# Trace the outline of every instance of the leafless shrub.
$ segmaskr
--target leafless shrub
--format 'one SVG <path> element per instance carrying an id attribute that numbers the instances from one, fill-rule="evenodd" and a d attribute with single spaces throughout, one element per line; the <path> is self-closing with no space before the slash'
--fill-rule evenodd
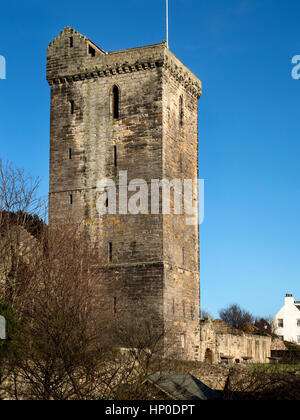
<path id="1" fill-rule="evenodd" d="M 300 396 L 300 378 L 291 374 L 284 374 L 278 370 L 278 372 L 250 371 L 247 369 L 243 370 L 232 368 L 229 374 L 224 391 L 224 399 L 227 400 L 299 400 Z"/>
<path id="2" fill-rule="evenodd" d="M 0 158 L 0 296 L 13 303 L 16 290 L 19 286 L 17 282 L 17 273 L 22 263 L 31 256 L 35 245 L 34 241 L 30 233 L 37 233 L 42 225 L 41 217 L 45 215 L 45 203 L 39 198 L 38 193 L 40 182 L 39 178 L 26 174 L 24 170 L 16 168 L 10 163 L 4 164 Z"/>

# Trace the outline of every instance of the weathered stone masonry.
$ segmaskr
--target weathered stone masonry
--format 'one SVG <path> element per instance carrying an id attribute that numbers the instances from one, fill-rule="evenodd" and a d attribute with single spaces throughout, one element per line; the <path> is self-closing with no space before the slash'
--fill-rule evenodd
<path id="1" fill-rule="evenodd" d="M 199 359 L 200 286 L 199 271 L 199 237 L 198 226 L 186 226 L 184 216 L 171 215 L 167 216 L 146 214 L 132 215 L 99 216 L 96 210 L 96 183 L 103 178 L 112 178 L 118 183 L 118 171 L 128 171 L 128 181 L 138 178 L 145 179 L 149 185 L 152 179 L 198 179 L 198 100 L 201 95 L 201 82 L 168 49 L 165 42 L 155 45 L 107 53 L 95 45 L 86 37 L 68 27 L 48 46 L 47 79 L 51 87 L 50 180 L 50 224 L 59 225 L 71 220 L 84 221 L 90 239 L 98 244 L 100 256 L 104 256 L 105 264 L 99 281 L 105 291 L 98 296 L 102 301 L 103 312 L 112 317 L 115 312 L 128 311 L 140 317 L 153 316 L 166 331 L 172 332 L 167 347 L 172 346 L 183 359 Z M 117 116 L 114 104 L 114 88 L 118 91 L 119 101 Z"/>

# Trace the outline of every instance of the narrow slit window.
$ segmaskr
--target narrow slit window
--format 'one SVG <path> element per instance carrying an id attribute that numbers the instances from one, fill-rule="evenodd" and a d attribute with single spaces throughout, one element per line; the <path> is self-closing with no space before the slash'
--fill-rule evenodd
<path id="1" fill-rule="evenodd" d="M 70 111 L 71 115 L 73 115 L 75 110 L 75 105 L 73 100 L 70 100 Z"/>
<path id="2" fill-rule="evenodd" d="M 117 167 L 117 148 L 118 147 L 114 146 L 114 167 Z"/>
<path id="3" fill-rule="evenodd" d="M 95 49 L 90 45 L 89 46 L 88 52 L 91 57 L 95 57 L 96 53 Z"/>
<path id="4" fill-rule="evenodd" d="M 117 314 L 117 299 L 118 298 L 114 297 L 114 314 Z"/>
<path id="5" fill-rule="evenodd" d="M 191 308 L 191 320 L 194 320 L 194 306 L 192 303 Z"/>
<path id="6" fill-rule="evenodd" d="M 73 196 L 71 193 L 69 197 L 70 205 L 74 204 L 73 203 Z"/>
<path id="7" fill-rule="evenodd" d="M 181 334 L 180 338 L 181 344 L 181 348 L 184 349 L 185 347 L 186 342 L 185 344 L 186 341 L 185 336 L 184 334 Z"/>
<path id="8" fill-rule="evenodd" d="M 108 251 L 108 258 L 109 262 L 112 262 L 112 242 L 109 242 Z"/>
<path id="9" fill-rule="evenodd" d="M 118 119 L 119 117 L 119 97 L 120 99 L 119 88 L 116 86 L 114 86 L 113 89 L 113 117 L 114 119 Z"/>
<path id="10" fill-rule="evenodd" d="M 69 159 L 72 160 L 72 150 L 70 147 L 69 152 Z"/>
<path id="11" fill-rule="evenodd" d="M 73 37 L 70 37 L 69 42 L 70 40 L 70 48 L 73 48 L 74 44 Z"/>
<path id="12" fill-rule="evenodd" d="M 183 125 L 184 112 L 183 109 L 183 95 L 181 95 L 179 101 L 179 113 L 180 127 L 184 126 Z"/>

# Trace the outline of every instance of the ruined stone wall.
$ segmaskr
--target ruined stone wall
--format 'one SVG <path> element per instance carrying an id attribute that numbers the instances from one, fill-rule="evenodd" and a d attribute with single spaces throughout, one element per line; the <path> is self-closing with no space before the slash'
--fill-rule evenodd
<path id="1" fill-rule="evenodd" d="M 283 341 L 281 339 L 274 337 L 273 336 L 272 341 L 271 351 L 280 350 L 284 351 L 288 349 L 287 348 Z"/>
<path id="2" fill-rule="evenodd" d="M 201 360 L 214 363 L 237 363 L 269 363 L 271 355 L 272 338 L 266 335 L 252 334 L 246 334 L 238 331 L 234 332 L 227 328 L 227 332 L 225 328 L 220 328 L 219 324 L 209 319 L 201 322 Z"/>
<path id="3" fill-rule="evenodd" d="M 89 40 L 70 28 L 66 28 L 48 47 L 47 78 L 51 87 L 50 190 L 50 224 L 60 225 L 70 221 L 83 222 L 91 239 L 99 247 L 99 261 L 103 269 L 99 274 L 99 297 L 106 315 L 129 311 L 148 318 L 152 311 L 166 330 L 173 328 L 172 343 L 185 358 L 198 357 L 196 348 L 199 341 L 194 334 L 199 334 L 199 264 L 198 225 L 186 228 L 184 216 L 166 216 L 150 214 L 150 195 L 147 214 L 122 214 L 98 216 L 96 205 L 99 195 L 96 189 L 98 180 L 109 178 L 114 180 L 119 191 L 119 171 L 127 171 L 128 183 L 133 179 L 142 179 L 146 181 L 150 192 L 151 180 L 176 177 L 197 179 L 198 162 L 197 139 L 197 101 L 201 92 L 201 85 L 197 78 L 171 54 L 164 43 L 146 47 L 107 53 L 97 47 Z M 113 116 L 113 86 L 119 87 L 119 118 Z M 184 122 L 182 127 L 178 128 L 178 97 L 183 94 Z"/>
<path id="4" fill-rule="evenodd" d="M 12 226 L 9 232 L 0 237 L 0 285 L 4 283 L 12 269 L 16 269 L 21 262 L 26 264 L 30 264 L 34 259 L 38 257 L 38 251 L 39 249 L 37 240 L 22 226 Z"/>

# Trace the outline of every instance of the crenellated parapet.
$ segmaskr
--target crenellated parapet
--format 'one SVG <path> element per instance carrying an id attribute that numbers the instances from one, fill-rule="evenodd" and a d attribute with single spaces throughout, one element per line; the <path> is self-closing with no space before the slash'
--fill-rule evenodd
<path id="1" fill-rule="evenodd" d="M 149 71 L 153 71 L 157 69 L 163 69 L 178 82 L 181 83 L 190 94 L 200 98 L 202 89 L 200 80 L 170 52 L 165 41 L 159 44 L 152 45 L 118 51 L 106 52 L 98 47 L 86 37 L 70 27 L 66 27 L 48 46 L 47 80 L 51 86 L 60 84 L 71 83 L 84 80 L 115 76 L 121 74 Z"/>

